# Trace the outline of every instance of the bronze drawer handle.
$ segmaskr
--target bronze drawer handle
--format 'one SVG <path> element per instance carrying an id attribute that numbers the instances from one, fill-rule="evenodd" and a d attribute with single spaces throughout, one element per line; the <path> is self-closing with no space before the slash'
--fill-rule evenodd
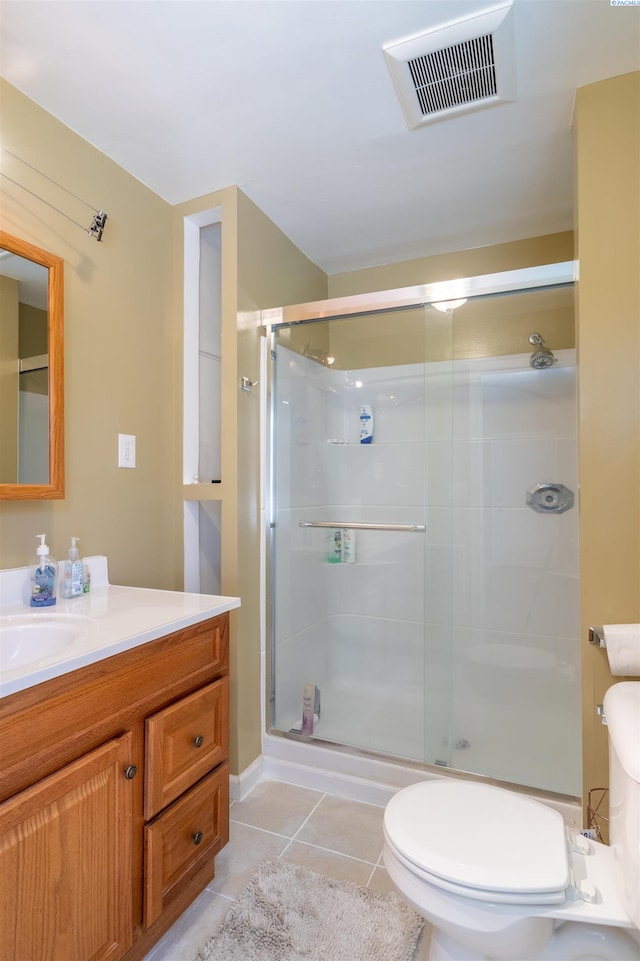
<path id="1" fill-rule="evenodd" d="M 131 780 L 136 777 L 137 771 L 137 766 L 132 764 L 132 765 L 127 766 L 124 772 L 124 776 L 126 780 Z"/>
<path id="2" fill-rule="evenodd" d="M 193 739 L 193 743 L 196 748 L 200 748 L 203 744 L 204 742 L 204 738 L 202 735 L 198 735 Z"/>
<path id="3" fill-rule="evenodd" d="M 202 842 L 203 838 L 203 832 L 197 832 L 193 835 L 193 839 L 194 845 L 198 845 Z"/>

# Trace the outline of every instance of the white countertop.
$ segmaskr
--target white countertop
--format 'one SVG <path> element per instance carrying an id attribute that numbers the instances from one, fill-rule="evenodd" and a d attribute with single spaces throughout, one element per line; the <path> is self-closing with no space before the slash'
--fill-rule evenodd
<path id="1" fill-rule="evenodd" d="M 25 604 L 25 585 L 28 593 L 28 567 L 0 573 L 0 698 L 70 672 L 239 607 L 240 598 L 109 585 L 106 557 L 84 558 L 91 568 L 91 592 L 70 600 L 58 598 L 56 606 L 37 611 Z M 70 621 L 79 629 L 78 635 L 64 652 L 18 667 L 12 666 L 10 652 L 4 650 L 1 641 L 2 628 L 40 617 L 51 619 L 51 623 Z"/>

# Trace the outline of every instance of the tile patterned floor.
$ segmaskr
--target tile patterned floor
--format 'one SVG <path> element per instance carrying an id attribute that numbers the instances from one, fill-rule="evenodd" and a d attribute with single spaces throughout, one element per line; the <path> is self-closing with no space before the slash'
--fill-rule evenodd
<path id="1" fill-rule="evenodd" d="M 345 799 L 318 791 L 273 781 L 263 781 L 244 800 L 232 802 L 230 813 L 230 842 L 216 859 L 216 877 L 147 956 L 145 961 L 192 961 L 203 944 L 220 926 L 231 903 L 248 883 L 261 861 L 274 856 L 342 880 L 349 880 L 380 891 L 394 890 L 382 863 L 382 823 L 384 808 Z M 425 961 L 430 931 L 426 925 L 417 947 L 414 961 Z"/>

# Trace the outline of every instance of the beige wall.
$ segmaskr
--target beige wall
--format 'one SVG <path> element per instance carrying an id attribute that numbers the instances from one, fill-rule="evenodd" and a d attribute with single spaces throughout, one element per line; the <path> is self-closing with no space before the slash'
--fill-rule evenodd
<path id="1" fill-rule="evenodd" d="M 329 297 L 334 297 L 424 284 L 502 271 L 573 260 L 574 254 L 573 231 L 559 233 L 501 244 L 442 254 L 395 264 L 387 264 L 329 276 Z"/>
<path id="2" fill-rule="evenodd" d="M 608 688 L 615 680 L 610 674 L 604 653 L 588 643 L 587 634 L 590 624 L 640 622 L 640 73 L 634 73 L 578 89 L 574 117 L 577 168 L 576 205 L 580 278 L 578 288 L 580 510 L 583 682 L 584 791 L 608 784 L 607 735 L 594 710 Z"/>
<path id="3" fill-rule="evenodd" d="M 46 354 L 48 350 L 48 318 L 47 311 L 21 302 L 19 312 L 19 357 L 23 358 Z"/>
<path id="4" fill-rule="evenodd" d="M 262 522 L 260 496 L 260 386 L 248 392 L 238 389 L 241 375 L 260 381 L 260 345 L 263 338 L 255 312 L 263 308 L 327 297 L 326 275 L 306 258 L 266 216 L 235 186 L 175 207 L 177 300 L 182 297 L 182 234 L 184 217 L 220 207 L 222 220 L 222 353 L 223 357 L 222 412 L 222 483 L 215 495 L 222 499 L 222 593 L 241 596 L 242 607 L 231 616 L 231 705 L 230 764 L 233 774 L 243 771 L 261 752 L 261 605 L 260 574 Z M 177 337 L 181 339 L 182 313 L 176 306 Z M 180 433 L 181 407 L 178 403 L 176 430 Z M 180 450 L 176 451 L 176 469 L 181 476 Z M 181 386 L 182 372 L 176 369 L 176 381 Z M 175 516 L 182 518 L 182 506 L 179 502 Z M 181 543 L 181 530 L 176 530 L 176 539 Z M 181 367 L 181 349 L 175 353 Z"/>
<path id="5" fill-rule="evenodd" d="M 218 211 L 222 220 L 221 241 L 222 279 L 221 302 L 222 332 L 221 433 L 222 457 L 222 484 L 210 495 L 222 501 L 222 524 L 224 533 L 222 547 L 222 593 L 233 596 L 239 595 L 236 527 L 238 510 L 237 489 L 237 463 L 236 452 L 238 428 L 237 419 L 237 336 L 236 332 L 238 307 L 237 284 L 237 188 L 230 187 L 178 205 L 173 208 L 174 226 L 174 312 L 173 341 L 175 393 L 173 411 L 173 429 L 177 439 L 174 462 L 176 490 L 175 511 L 175 579 L 179 589 L 183 588 L 183 500 L 186 493 L 183 488 L 182 439 L 183 417 L 183 376 L 184 220 L 209 211 Z"/>
<path id="6" fill-rule="evenodd" d="M 48 354 L 48 311 L 21 303 L 19 313 L 19 337 L 18 354 L 21 359 Z M 47 395 L 49 391 L 49 384 L 48 367 L 19 374 L 19 390 Z"/>
<path id="7" fill-rule="evenodd" d="M 359 325 L 355 319 L 345 328 L 338 323 L 326 325 L 331 352 L 336 358 L 336 367 L 369 366 L 390 363 L 406 363 L 416 359 L 435 360 L 526 352 L 529 348 L 528 335 L 539 328 L 539 311 L 544 310 L 545 328 L 541 333 L 551 348 L 558 349 L 575 346 L 572 293 L 558 290 L 554 295 L 547 291 L 544 298 L 532 293 L 510 298 L 470 301 L 456 310 L 452 336 L 450 318 L 433 308 L 428 308 L 429 335 L 423 343 L 415 342 L 416 331 L 420 330 L 414 310 L 387 313 L 376 318 L 364 317 Z M 330 297 L 346 296 L 448 280 L 571 260 L 574 256 L 573 231 L 556 234 L 381 266 L 330 276 L 329 281 Z"/>
<path id="8" fill-rule="evenodd" d="M 259 393 L 257 388 L 251 392 L 238 391 L 238 493 L 240 508 L 238 518 L 238 554 L 241 593 L 243 604 L 239 621 L 237 670 L 240 687 L 236 717 L 238 729 L 238 771 L 242 771 L 261 751 L 261 731 L 263 724 L 260 707 L 261 681 L 260 626 L 261 622 L 260 571 L 260 536 L 262 528 L 259 495 L 260 443 Z M 238 191 L 238 306 L 240 313 L 238 333 L 238 376 L 247 375 L 252 381 L 260 378 L 259 360 L 261 332 L 251 320 L 251 311 L 327 297 L 327 279 L 245 195 Z"/>
<path id="9" fill-rule="evenodd" d="M 341 320 L 319 322 L 311 328 L 305 326 L 285 330 L 280 342 L 303 355 L 311 342 L 317 363 L 322 362 L 323 353 L 334 357 L 333 369 L 348 369 L 526 353 L 533 351 L 528 339 L 531 332 L 539 332 L 553 351 L 575 347 L 575 316 L 573 287 L 564 287 L 471 300 L 457 308 L 452 316 L 429 305 L 352 317 L 347 325 Z"/>
<path id="10" fill-rule="evenodd" d="M 0 178 L 0 215 L 3 230 L 65 258 L 65 377 L 66 497 L 59 501 L 0 501 L 0 566 L 4 568 L 29 564 L 37 533 L 47 531 L 49 546 L 56 557 L 66 557 L 70 535 L 78 535 L 83 554 L 103 553 L 109 556 L 111 582 L 163 588 L 174 587 L 174 527 L 173 523 L 175 442 L 172 414 L 175 389 L 173 364 L 172 269 L 173 220 L 171 207 L 110 160 L 4 81 L 0 81 L 0 98 L 3 171 L 27 190 Z M 117 468 L 117 433 L 137 435 L 137 469 L 129 470 Z M 103 242 L 98 243 L 66 217 L 88 227 L 94 207 L 106 210 L 108 218 Z M 86 201 L 89 207 L 73 198 L 64 188 Z"/>

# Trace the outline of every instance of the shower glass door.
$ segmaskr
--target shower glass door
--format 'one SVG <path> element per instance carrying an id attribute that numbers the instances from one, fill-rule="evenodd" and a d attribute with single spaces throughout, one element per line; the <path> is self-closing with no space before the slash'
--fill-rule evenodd
<path id="1" fill-rule="evenodd" d="M 449 764 L 452 667 L 451 570 L 452 314 L 422 307 L 277 328 L 272 347 L 272 547 L 271 728 L 285 733 L 301 731 L 304 686 L 313 685 L 315 696 L 314 738 L 412 760 Z M 371 441 L 361 442 L 361 413 L 370 414 Z"/>
<path id="2" fill-rule="evenodd" d="M 574 796 L 581 794 L 580 678 L 575 343 L 572 283 L 550 283 L 470 296 L 455 309 L 438 310 L 434 304 L 273 327 L 271 408 L 270 729 L 285 736 L 300 737 L 305 685 L 317 690 L 313 740 L 334 743 L 398 759 L 444 766 L 506 782 Z M 360 443 L 361 408 L 373 418 L 371 443 Z"/>

